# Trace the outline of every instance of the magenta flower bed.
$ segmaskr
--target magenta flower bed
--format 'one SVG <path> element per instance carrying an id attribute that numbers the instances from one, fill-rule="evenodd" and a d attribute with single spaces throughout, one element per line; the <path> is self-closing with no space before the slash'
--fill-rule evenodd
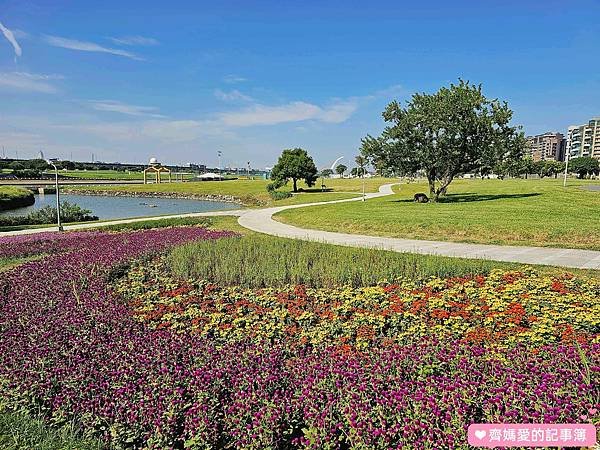
<path id="1" fill-rule="evenodd" d="M 102 233 L 72 233 L 61 236 L 68 252 L 48 251 L 49 239 L 1 239 L 1 252 L 12 255 L 34 247 L 52 255 L 5 273 L 0 281 L 0 399 L 12 408 L 41 413 L 54 422 L 75 420 L 86 431 L 117 447 L 148 448 L 403 448 L 465 448 L 467 426 L 474 422 L 587 422 L 599 407 L 600 344 L 585 347 L 557 346 L 538 348 L 491 349 L 458 342 L 426 341 L 410 346 L 375 347 L 365 352 L 348 351 L 345 347 L 293 348 L 282 343 L 232 344 L 221 347 L 196 335 L 148 328 L 133 319 L 126 304 L 111 291 L 107 279 L 111 268 L 132 258 L 194 239 L 214 239 L 231 234 L 207 231 L 200 228 L 175 228 L 114 234 Z"/>

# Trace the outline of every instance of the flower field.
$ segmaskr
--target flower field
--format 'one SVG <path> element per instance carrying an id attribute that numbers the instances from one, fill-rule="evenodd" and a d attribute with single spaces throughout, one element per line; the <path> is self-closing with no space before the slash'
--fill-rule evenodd
<path id="1" fill-rule="evenodd" d="M 423 285 L 410 282 L 362 288 L 310 289 L 302 286 L 256 290 L 217 286 L 205 281 L 183 281 L 170 276 L 162 259 L 148 255 L 194 240 L 219 239 L 232 233 L 209 231 L 195 226 L 119 233 L 88 232 L 36 237 L 0 238 L 1 256 L 47 255 L 3 273 L 0 284 L 0 407 L 44 416 L 52 424 L 75 422 L 88 434 L 115 448 L 372 449 L 468 448 L 465 429 L 473 422 L 600 423 L 599 281 L 570 276 L 547 277 L 525 269 L 519 272 L 494 271 L 486 276 L 431 280 Z M 124 263 L 135 258 L 143 261 L 126 270 Z"/>
<path id="2" fill-rule="evenodd" d="M 441 336 L 473 342 L 504 345 L 521 343 L 535 346 L 558 342 L 600 343 L 600 280 L 578 278 L 568 274 L 560 278 L 539 275 L 529 268 L 519 272 L 493 271 L 487 276 L 442 279 L 432 278 L 424 284 L 407 281 L 402 283 L 360 288 L 313 289 L 302 286 L 290 286 L 284 289 L 265 289 L 255 290 L 216 286 L 207 282 L 182 281 L 169 275 L 169 269 L 162 258 L 136 265 L 115 287 L 128 300 L 137 318 L 157 329 L 168 328 L 179 331 L 191 330 L 220 342 L 241 341 L 246 339 L 320 344 L 351 344 L 359 348 L 392 343 L 406 344 L 427 336 Z"/>

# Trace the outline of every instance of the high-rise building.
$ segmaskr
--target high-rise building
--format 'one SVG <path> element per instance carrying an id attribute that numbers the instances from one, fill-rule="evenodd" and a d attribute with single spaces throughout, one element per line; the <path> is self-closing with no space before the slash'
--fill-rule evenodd
<path id="1" fill-rule="evenodd" d="M 588 124 L 576 126 L 570 126 L 568 129 L 566 147 L 566 151 L 569 155 L 570 158 L 581 157 L 592 157 L 600 160 L 600 118 L 594 118 L 588 122 Z"/>
<path id="2" fill-rule="evenodd" d="M 548 132 L 540 135 L 527 137 L 527 150 L 528 154 L 534 161 L 547 160 L 562 160 L 564 153 L 564 138 L 562 134 L 557 132 Z"/>

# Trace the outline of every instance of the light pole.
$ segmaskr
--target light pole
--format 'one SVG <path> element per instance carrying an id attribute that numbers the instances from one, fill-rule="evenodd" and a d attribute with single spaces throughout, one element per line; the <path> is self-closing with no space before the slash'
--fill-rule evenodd
<path id="1" fill-rule="evenodd" d="M 566 187 L 567 177 L 568 170 L 569 156 L 569 152 L 566 151 L 565 164 L 565 170 L 564 174 L 563 187 Z"/>
<path id="2" fill-rule="evenodd" d="M 56 198 L 57 220 L 58 231 L 63 231 L 63 228 L 61 223 L 60 206 L 60 195 L 59 191 L 58 172 L 57 166 L 54 163 L 55 160 L 51 159 L 49 159 L 45 161 L 50 165 L 52 165 L 55 171 L 55 180 Z"/>
<path id="3" fill-rule="evenodd" d="M 217 153 L 218 155 L 219 172 L 220 175 L 222 172 L 221 163 L 222 151 L 220 150 L 219 149 Z"/>

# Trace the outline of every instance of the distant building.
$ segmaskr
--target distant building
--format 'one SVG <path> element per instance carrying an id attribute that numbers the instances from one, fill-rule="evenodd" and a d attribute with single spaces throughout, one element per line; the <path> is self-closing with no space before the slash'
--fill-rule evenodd
<path id="1" fill-rule="evenodd" d="M 600 118 L 594 118 L 588 122 L 588 124 L 572 126 L 568 128 L 566 143 L 566 151 L 569 155 L 569 158 L 582 157 L 592 157 L 600 160 Z"/>
<path id="2" fill-rule="evenodd" d="M 564 157 L 565 141 L 563 135 L 557 132 L 548 132 L 540 135 L 527 137 L 527 147 L 528 155 L 535 161 L 556 160 L 561 161 Z"/>

